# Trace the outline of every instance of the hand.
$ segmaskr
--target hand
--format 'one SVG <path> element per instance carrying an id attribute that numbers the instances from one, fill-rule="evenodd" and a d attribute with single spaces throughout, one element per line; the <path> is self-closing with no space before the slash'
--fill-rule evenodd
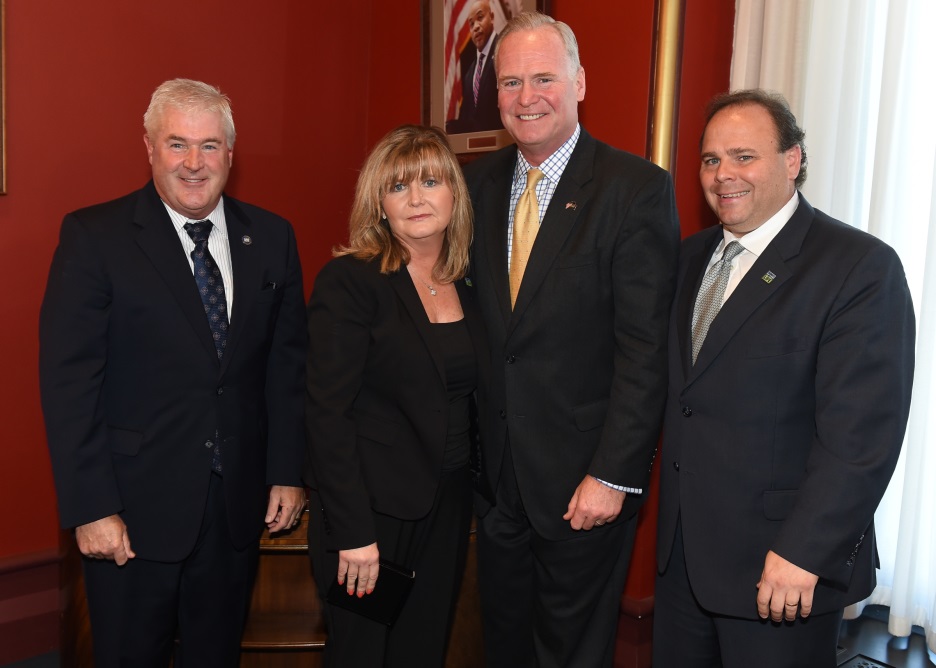
<path id="1" fill-rule="evenodd" d="M 775 623 L 784 619 L 792 622 L 796 617 L 798 609 L 802 618 L 808 617 L 811 613 L 814 590 L 819 577 L 788 561 L 774 552 L 769 551 L 765 560 L 765 565 L 758 585 L 757 606 L 759 616 L 765 620 L 769 616 Z"/>
<path id="2" fill-rule="evenodd" d="M 271 488 L 265 522 L 270 532 L 280 531 L 298 524 L 306 503 L 305 490 L 301 487 L 273 485 Z"/>
<path id="3" fill-rule="evenodd" d="M 379 573 L 379 552 L 376 542 L 363 547 L 346 550 L 339 550 L 339 561 L 337 577 L 339 584 L 344 584 L 347 578 L 347 584 L 346 588 L 349 595 L 356 594 L 360 598 L 373 592 Z"/>
<path id="4" fill-rule="evenodd" d="M 568 505 L 567 511 L 563 516 L 563 520 L 569 520 L 572 530 L 590 530 L 595 526 L 600 526 L 617 518 L 622 508 L 626 493 L 615 489 L 600 482 L 591 475 L 586 475 L 575 491 Z"/>
<path id="5" fill-rule="evenodd" d="M 76 541 L 79 549 L 82 554 L 91 558 L 113 560 L 118 566 L 122 566 L 129 560 L 136 556 L 131 547 L 128 533 L 124 521 L 117 515 L 113 515 L 76 527 L 75 531 Z"/>

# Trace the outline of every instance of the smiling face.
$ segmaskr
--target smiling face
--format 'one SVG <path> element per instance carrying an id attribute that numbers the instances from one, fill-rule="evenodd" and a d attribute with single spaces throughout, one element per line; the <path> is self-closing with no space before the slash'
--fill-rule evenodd
<path id="1" fill-rule="evenodd" d="M 468 18 L 469 32 L 473 43 L 478 50 L 482 50 L 493 32 L 493 14 L 488 0 L 479 0 L 471 6 Z"/>
<path id="2" fill-rule="evenodd" d="M 708 123 L 703 136 L 700 175 L 701 184 L 708 203 L 726 229 L 738 236 L 755 230 L 781 209 L 791 198 L 795 190 L 794 182 L 800 167 L 800 149 L 798 145 L 780 152 L 776 127 L 771 116 L 761 105 L 746 104 L 726 107 L 715 114 Z"/>
<path id="3" fill-rule="evenodd" d="M 536 29 L 510 33 L 499 42 L 496 64 L 498 84 L 498 103 L 503 124 L 514 139 L 526 159 L 534 166 L 538 166 L 572 136 L 578 121 L 577 104 L 585 98 L 585 74 L 581 67 L 573 74 L 562 40 L 556 31 L 547 25 Z"/>
<path id="4" fill-rule="evenodd" d="M 451 221 L 454 205 L 454 195 L 450 186 L 439 178 L 426 176 L 407 183 L 397 182 L 392 185 L 381 201 L 381 205 L 388 221 L 392 234 L 404 245 L 411 248 L 427 244 L 441 244 L 446 229 Z"/>
<path id="5" fill-rule="evenodd" d="M 144 136 L 156 189 L 162 200 L 175 211 L 193 220 L 203 219 L 216 207 L 226 184 L 232 162 L 233 149 L 228 146 L 221 115 L 215 111 L 188 112 L 169 106 L 163 110 L 153 136 Z"/>

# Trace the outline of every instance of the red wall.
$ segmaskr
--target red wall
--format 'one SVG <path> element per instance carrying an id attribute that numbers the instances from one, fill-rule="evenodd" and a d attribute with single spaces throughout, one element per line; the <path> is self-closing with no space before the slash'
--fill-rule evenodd
<path id="1" fill-rule="evenodd" d="M 140 186 L 149 177 L 142 138 L 142 115 L 153 87 L 169 77 L 190 76 L 218 84 L 233 100 L 239 135 L 229 192 L 288 216 L 296 226 L 308 287 L 332 245 L 342 240 L 357 170 L 368 148 L 387 130 L 401 123 L 420 121 L 421 13 L 419 2 L 270 0 L 264 3 L 245 0 L 162 0 L 158 5 L 117 0 L 6 2 L 6 69 L 7 195 L 0 197 L 0 283 L 6 286 L 0 348 L 6 352 L 0 395 L 3 431 L 0 452 L 0 511 L 4 528 L 0 557 L 40 551 L 58 545 L 54 495 L 38 399 L 37 362 L 38 309 L 61 218 L 68 210 L 121 195 Z M 642 154 L 646 147 L 654 0 L 602 3 L 600 15 L 591 1 L 553 0 L 553 14 L 576 29 L 587 76 L 587 96 L 580 116 L 590 132 L 611 144 Z M 677 181 L 684 231 L 709 223 L 698 189 L 696 148 L 704 99 L 727 86 L 734 0 L 688 0 Z"/>

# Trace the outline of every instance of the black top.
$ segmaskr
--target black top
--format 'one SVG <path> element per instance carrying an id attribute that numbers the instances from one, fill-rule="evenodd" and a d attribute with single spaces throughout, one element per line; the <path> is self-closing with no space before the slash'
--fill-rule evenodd
<path id="1" fill-rule="evenodd" d="M 467 465 L 469 459 L 470 445 L 469 429 L 470 423 L 469 412 L 470 398 L 477 385 L 477 369 L 475 351 L 466 325 L 463 319 L 455 322 L 445 323 L 433 323 L 432 331 L 444 353 L 449 412 L 448 429 L 442 465 L 442 471 L 448 471 Z"/>

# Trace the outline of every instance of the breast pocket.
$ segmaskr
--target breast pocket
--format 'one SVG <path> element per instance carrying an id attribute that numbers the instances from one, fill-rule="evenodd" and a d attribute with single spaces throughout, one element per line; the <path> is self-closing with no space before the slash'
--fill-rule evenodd
<path id="1" fill-rule="evenodd" d="M 774 341 L 759 342 L 751 347 L 748 351 L 747 357 L 751 359 L 765 358 L 782 356 L 805 351 L 808 346 L 807 337 L 791 337 L 785 339 Z"/>

